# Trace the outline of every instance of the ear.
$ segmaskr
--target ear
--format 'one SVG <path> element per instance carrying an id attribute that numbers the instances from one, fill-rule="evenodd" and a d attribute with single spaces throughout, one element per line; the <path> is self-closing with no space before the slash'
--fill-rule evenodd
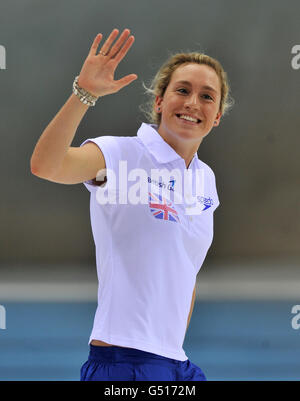
<path id="1" fill-rule="evenodd" d="M 218 113 L 215 119 L 214 124 L 215 127 L 219 125 L 222 114 L 223 113 L 219 112 Z"/>
<path id="2" fill-rule="evenodd" d="M 159 96 L 156 96 L 155 101 L 155 109 L 157 112 L 157 108 L 160 107 L 161 107 L 161 105 L 163 100 L 164 99 Z"/>

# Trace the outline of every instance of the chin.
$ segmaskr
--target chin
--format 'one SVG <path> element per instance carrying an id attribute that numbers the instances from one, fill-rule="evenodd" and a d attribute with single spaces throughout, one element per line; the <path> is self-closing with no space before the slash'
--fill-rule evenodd
<path id="1" fill-rule="evenodd" d="M 175 134 L 178 139 L 185 140 L 195 140 L 193 141 L 201 140 L 204 136 L 208 135 L 202 132 L 204 131 L 197 129 L 198 130 L 192 129 L 181 129 L 177 127 L 171 131 Z"/>

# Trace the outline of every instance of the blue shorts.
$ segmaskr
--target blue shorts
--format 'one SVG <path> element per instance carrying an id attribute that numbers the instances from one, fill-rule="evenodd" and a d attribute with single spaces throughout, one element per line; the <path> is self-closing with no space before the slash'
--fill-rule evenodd
<path id="1" fill-rule="evenodd" d="M 80 376 L 80 381 L 206 381 L 206 377 L 200 368 L 195 365 L 188 360 L 183 362 L 140 350 L 130 348 L 126 348 L 114 346 L 95 346 L 90 344 L 90 351 L 88 359 L 83 365 L 81 369 Z"/>

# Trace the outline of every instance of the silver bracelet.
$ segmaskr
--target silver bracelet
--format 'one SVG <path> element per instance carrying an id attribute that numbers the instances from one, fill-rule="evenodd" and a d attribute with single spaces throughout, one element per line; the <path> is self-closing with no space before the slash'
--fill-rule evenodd
<path id="1" fill-rule="evenodd" d="M 95 106 L 96 102 L 98 98 L 90 94 L 89 92 L 78 86 L 78 80 L 79 76 L 76 76 L 74 81 L 73 84 L 73 93 L 78 97 L 81 102 L 89 106 Z"/>

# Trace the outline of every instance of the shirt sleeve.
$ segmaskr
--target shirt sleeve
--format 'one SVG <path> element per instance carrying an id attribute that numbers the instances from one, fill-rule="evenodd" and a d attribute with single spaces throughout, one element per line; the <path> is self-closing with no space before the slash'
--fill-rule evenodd
<path id="1" fill-rule="evenodd" d="M 214 204 L 214 212 L 216 209 L 220 204 L 216 183 L 216 180 L 214 172 L 211 169 L 212 173 L 212 183 L 213 187 L 212 190 L 214 198 L 213 200 Z"/>
<path id="2" fill-rule="evenodd" d="M 209 200 L 211 203 L 211 211 L 214 212 L 220 204 L 216 184 L 216 180 L 215 175 L 212 169 L 206 164 L 206 171 L 208 179 L 207 182 L 208 187 L 207 190 L 207 197 L 209 194 Z"/>
<path id="3" fill-rule="evenodd" d="M 114 185 L 115 190 L 118 181 L 117 177 L 118 173 L 118 162 L 120 159 L 120 150 L 118 144 L 118 138 L 113 136 L 101 136 L 103 137 L 90 138 L 85 140 L 80 146 L 80 147 L 89 142 L 93 142 L 98 146 L 102 153 L 104 157 L 106 166 L 105 171 L 99 172 L 98 173 L 95 181 L 101 181 L 105 176 L 108 181 L 100 186 L 103 188 L 105 188 L 110 185 Z M 83 183 L 87 189 L 91 192 L 95 191 L 99 186 L 92 179 L 84 182 Z M 109 180 L 110 172 L 115 178 L 114 183 L 112 177 Z"/>

